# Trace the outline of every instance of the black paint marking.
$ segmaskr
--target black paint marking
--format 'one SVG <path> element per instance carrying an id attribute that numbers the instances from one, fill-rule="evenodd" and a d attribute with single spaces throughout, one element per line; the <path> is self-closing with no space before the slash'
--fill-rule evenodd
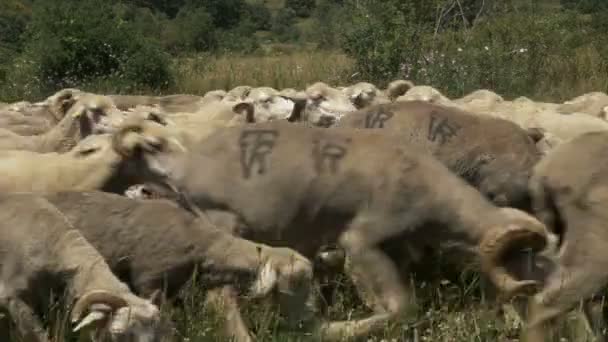
<path id="1" fill-rule="evenodd" d="M 442 117 L 435 114 L 437 113 L 431 113 L 431 115 L 428 132 L 428 139 L 433 142 L 437 142 L 438 141 L 440 145 L 442 145 L 449 141 L 452 138 L 457 135 L 457 133 L 461 128 L 461 126 L 455 123 L 450 123 L 448 118 Z"/>
<path id="2" fill-rule="evenodd" d="M 384 128 L 385 122 L 392 118 L 395 114 L 389 111 L 384 111 L 381 107 L 377 110 L 371 111 L 366 114 L 365 121 L 365 128 Z"/>
<path id="3" fill-rule="evenodd" d="M 320 174 L 323 172 L 328 172 L 334 175 L 338 170 L 339 161 L 343 159 L 347 152 L 347 148 L 343 145 L 337 143 L 324 140 L 315 140 L 313 143 L 313 158 L 316 172 Z"/>
<path id="4" fill-rule="evenodd" d="M 254 167 L 257 167 L 257 174 L 261 175 L 265 173 L 268 169 L 266 156 L 272 152 L 279 134 L 279 132 L 275 130 L 244 130 L 241 134 L 239 141 L 241 151 L 240 160 L 244 178 L 246 179 L 250 178 L 254 171 Z"/>

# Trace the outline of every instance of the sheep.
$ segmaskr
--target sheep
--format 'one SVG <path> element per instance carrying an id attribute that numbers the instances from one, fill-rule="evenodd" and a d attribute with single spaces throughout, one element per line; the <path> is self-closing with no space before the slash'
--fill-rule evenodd
<path id="1" fill-rule="evenodd" d="M 388 84 L 387 88 L 384 91 L 386 97 L 393 103 L 399 97 L 404 95 L 409 90 L 415 86 L 414 83 L 408 80 L 395 80 Z"/>
<path id="2" fill-rule="evenodd" d="M 343 88 L 343 93 L 350 99 L 353 104 L 357 109 L 361 109 L 375 104 L 381 104 L 390 102 L 389 98 L 374 85 L 370 83 L 366 82 L 360 82 L 344 89 Z"/>
<path id="3" fill-rule="evenodd" d="M 348 97 L 340 90 L 333 88 L 322 82 L 318 82 L 305 89 L 307 90 L 296 98 L 290 98 L 295 103 L 291 115 L 286 119 L 291 122 L 306 122 L 315 126 L 328 127 L 332 125 L 346 115 L 357 110 Z"/>
<path id="4" fill-rule="evenodd" d="M 605 324 L 602 314 L 601 303 L 593 303 L 592 297 L 603 289 L 607 284 L 608 257 L 605 253 L 608 242 L 608 219 L 605 213 L 608 202 L 608 168 L 605 162 L 608 158 L 608 132 L 603 131 L 583 134 L 555 148 L 535 166 L 530 185 L 534 207 L 534 212 L 539 218 L 557 238 L 556 246 L 544 254 L 550 260 L 536 272 L 544 284 L 540 292 L 530 299 L 527 322 L 523 335 L 528 342 L 545 342 L 545 325 L 583 301 L 585 310 L 590 319 L 592 331 L 597 335 L 605 334 Z"/>
<path id="5" fill-rule="evenodd" d="M 456 174 L 462 177 L 498 206 L 511 206 L 526 210 L 530 204 L 527 184 L 534 164 L 540 159 L 541 155 L 527 131 L 509 121 L 491 117 L 475 115 L 458 109 L 420 101 L 408 101 L 370 107 L 354 113 L 340 121 L 337 127 L 362 128 L 381 128 L 397 134 L 401 137 L 402 145 L 414 145 L 429 152 Z"/>
<path id="6" fill-rule="evenodd" d="M 571 100 L 565 102 L 557 108 L 557 112 L 563 114 L 568 114 L 576 112 L 583 113 L 606 120 L 608 104 L 608 94 L 601 92 L 592 92 L 577 97 Z"/>
<path id="7" fill-rule="evenodd" d="M 72 106 L 64 106 L 63 110 L 67 111 L 57 125 L 50 130 L 40 135 L 32 136 L 21 136 L 8 130 L 0 129 L 0 150 L 23 150 L 42 153 L 55 152 L 67 152 L 80 140 L 90 134 L 108 133 L 122 122 L 124 115 L 116 109 L 113 103 L 106 97 L 90 94 L 79 94 L 72 97 Z"/>
<path id="8" fill-rule="evenodd" d="M 84 93 L 77 89 L 67 88 L 59 91 L 41 102 L 33 104 L 28 102 L 26 103 L 15 104 L 6 108 L 0 115 L 0 127 L 11 131 L 20 135 L 30 135 L 41 134 L 49 130 L 56 125 L 62 120 L 69 109 L 74 103 L 76 97 Z"/>
<path id="9" fill-rule="evenodd" d="M 0 192 L 43 192 L 67 190 L 88 190 L 103 189 L 107 191 L 122 193 L 128 186 L 133 185 L 128 183 L 134 175 L 129 172 L 130 167 L 123 157 L 115 152 L 112 147 L 112 136 L 108 134 L 88 136 L 67 153 L 39 153 L 27 151 L 18 151 L 12 150 L 0 151 Z M 137 137 L 133 135 L 122 140 L 127 143 L 126 148 L 134 151 L 138 145 Z"/>
<path id="10" fill-rule="evenodd" d="M 452 102 L 440 92 L 436 89 L 430 86 L 414 86 L 409 89 L 405 94 L 397 98 L 395 102 L 413 101 L 416 100 L 438 104 L 448 105 Z"/>
<path id="11" fill-rule="evenodd" d="M 503 255 L 517 245 L 539 250 L 545 245 L 547 232 L 543 225 L 531 216 L 516 209 L 495 207 L 479 193 L 437 161 L 418 150 L 404 146 L 394 137 L 371 130 L 336 129 L 330 130 L 278 122 L 226 128 L 217 131 L 198 144 L 188 145 L 178 141 L 170 128 L 147 121 L 132 122 L 125 125 L 116 135 L 114 148 L 122 154 L 121 136 L 137 132 L 145 142 L 137 158 L 148 181 L 165 183 L 185 195 L 193 205 L 202 210 L 217 208 L 234 212 L 249 229 L 242 236 L 255 241 L 292 248 L 312 259 L 322 245 L 339 243 L 352 260 L 352 273 L 362 286 L 376 293 L 383 309 L 374 314 L 398 315 L 407 309 L 407 293 L 396 272 L 395 265 L 378 247 L 381 242 L 398 238 L 426 245 L 442 244 L 452 240 L 463 250 L 468 250 L 479 256 L 483 270 L 494 284 L 508 296 L 521 291 L 532 291 L 537 284 L 533 281 L 521 281 L 511 276 L 499 263 Z M 424 225 L 424 230 L 415 229 Z"/>
<path id="12" fill-rule="evenodd" d="M 113 339 L 119 341 L 126 338 L 133 338 L 137 341 L 155 341 L 158 337 L 159 309 L 150 301 L 134 295 L 127 286 L 115 277 L 102 257 L 54 206 L 43 198 L 33 194 L 1 194 L 0 199 L 0 230 L 0 305 L 5 308 L 16 325 L 18 334 L 26 341 L 45 342 L 49 340 L 40 320 L 52 294 L 65 292 L 67 304 L 74 301 L 71 313 L 71 322 L 78 323 L 73 331 L 91 327 L 102 327 L 96 333 L 109 333 Z"/>
<path id="13" fill-rule="evenodd" d="M 44 195 L 44 198 L 57 207 L 67 218 L 100 253 L 119 278 L 126 282 L 140 295 L 150 296 L 157 291 L 164 289 L 168 297 L 173 297 L 193 273 L 195 266 L 199 268 L 197 275 L 205 287 L 210 290 L 219 289 L 227 286 L 237 288 L 253 297 L 265 296 L 274 290 L 278 290 L 281 308 L 293 321 L 311 314 L 312 294 L 311 290 L 312 268 L 308 260 L 294 251 L 284 248 L 274 248 L 242 239 L 211 225 L 202 218 L 198 218 L 168 201 L 160 200 L 132 200 L 122 196 L 98 192 L 64 192 Z M 358 334 L 367 333 L 365 324 L 353 322 L 333 322 L 322 327 L 318 333 L 326 339 L 338 340 L 353 326 L 362 331 L 349 332 Z M 237 331 L 230 330 L 239 325 L 228 318 L 228 333 L 234 333 L 238 336 L 247 336 L 247 330 L 244 326 Z M 236 305 L 234 315 L 240 316 Z M 99 212 L 99 208 L 107 208 L 106 212 Z M 115 243 L 118 236 L 121 243 Z"/>

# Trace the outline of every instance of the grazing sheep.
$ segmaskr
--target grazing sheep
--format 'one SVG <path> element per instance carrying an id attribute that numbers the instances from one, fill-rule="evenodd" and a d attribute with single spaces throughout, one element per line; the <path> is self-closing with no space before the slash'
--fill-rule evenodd
<path id="1" fill-rule="evenodd" d="M 400 314 L 407 306 L 407 292 L 397 273 L 396 266 L 381 250 L 379 244 L 397 238 L 427 245 L 434 245 L 454 242 L 461 250 L 470 251 L 479 256 L 483 270 L 498 288 L 509 294 L 535 289 L 535 281 L 520 281 L 508 273 L 501 264 L 505 253 L 518 246 L 544 248 L 546 233 L 544 226 L 532 217 L 516 209 L 495 207 L 478 192 L 434 159 L 417 150 L 402 145 L 396 138 L 371 130 L 336 129 L 330 130 L 278 122 L 220 129 L 200 143 L 192 145 L 181 144 L 169 128 L 147 121 L 131 122 L 115 135 L 115 149 L 122 154 L 121 136 L 137 132 L 146 143 L 142 145 L 142 154 L 136 156 L 151 181 L 162 181 L 185 193 L 189 201 L 203 210 L 216 208 L 234 211 L 249 229 L 242 237 L 272 245 L 288 246 L 313 259 L 322 245 L 340 243 L 352 260 L 352 270 L 361 288 L 377 294 L 385 311 L 376 314 Z"/>
<path id="2" fill-rule="evenodd" d="M 608 283 L 608 255 L 604 254 L 608 247 L 608 219 L 606 212 L 608 201 L 608 132 L 603 131 L 583 134 L 555 148 L 536 166 L 530 184 L 534 202 L 534 212 L 558 238 L 557 249 L 551 254 L 553 267 L 546 267 L 543 276 L 544 285 L 541 291 L 531 298 L 524 335 L 526 342 L 545 342 L 545 325 L 583 301 L 585 310 L 590 319 L 592 331 L 605 338 L 606 328 L 602 313 L 602 304 L 593 301 L 593 296 L 603 290 Z"/>
<path id="3" fill-rule="evenodd" d="M 311 296 L 312 267 L 308 260 L 294 251 L 284 248 L 274 248 L 244 240 L 211 225 L 203 218 L 198 218 L 168 201 L 160 200 L 132 200 L 121 196 L 98 192 L 79 193 L 75 191 L 45 195 L 46 199 L 58 208 L 67 218 L 100 253 L 118 277 L 129 284 L 139 295 L 149 296 L 162 289 L 168 297 L 173 297 L 198 267 L 197 276 L 206 289 L 213 290 L 227 286 L 237 288 L 243 293 L 256 297 L 264 296 L 277 290 L 281 309 L 294 323 L 310 314 Z M 319 334 L 327 340 L 338 340 L 345 334 L 358 334 L 367 333 L 365 324 L 353 322 L 334 322 L 321 327 Z M 237 335 L 246 336 L 249 332 L 244 326 Z M 238 326 L 227 315 L 228 327 Z M 237 305 L 235 315 L 240 316 Z M 98 208 L 108 208 L 101 212 Z M 351 332 L 353 326 L 359 327 Z"/>
<path id="4" fill-rule="evenodd" d="M 134 295 L 127 286 L 115 277 L 102 257 L 54 206 L 44 199 L 32 194 L 1 194 L 0 202 L 0 306 L 4 308 L 15 323 L 18 333 L 25 341 L 40 342 L 49 341 L 41 320 L 53 294 L 65 294 L 68 304 L 75 300 L 71 314 L 72 322 L 79 322 L 74 331 L 96 326 L 96 334 L 109 333 L 115 341 L 137 341 L 146 342 L 155 341 L 159 337 L 156 332 L 160 318 L 159 309 L 149 301 Z"/>
<path id="5" fill-rule="evenodd" d="M 528 182 L 532 168 L 540 158 L 540 153 L 537 149 L 534 141 L 526 131 L 510 121 L 468 113 L 453 107 L 447 107 L 420 101 L 409 101 L 371 107 L 351 114 L 342 120 L 337 126 L 355 128 L 380 128 L 388 130 L 401 137 L 402 145 L 413 145 L 431 153 L 452 171 L 462 177 L 498 206 L 509 206 L 529 210 Z"/>

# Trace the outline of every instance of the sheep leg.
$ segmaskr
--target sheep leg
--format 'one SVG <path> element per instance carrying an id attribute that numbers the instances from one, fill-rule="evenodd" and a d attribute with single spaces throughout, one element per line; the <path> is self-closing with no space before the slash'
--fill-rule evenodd
<path id="1" fill-rule="evenodd" d="M 583 306 L 585 317 L 595 337 L 597 342 L 602 342 L 606 340 L 606 335 L 607 329 L 606 323 L 603 316 L 603 310 L 604 302 L 603 300 L 599 302 L 593 300 L 589 300 L 584 302 Z"/>
<path id="2" fill-rule="evenodd" d="M 225 286 L 220 288 L 209 290 L 206 296 L 205 304 L 211 305 L 217 313 L 219 313 L 225 317 L 224 326 L 224 330 L 227 337 L 231 338 L 236 342 L 253 342 L 248 329 L 241 315 L 236 292 L 231 286 Z"/>
<path id="3" fill-rule="evenodd" d="M 45 330 L 32 309 L 26 303 L 19 299 L 12 298 L 8 300 L 7 309 L 15 324 L 18 332 L 24 342 L 47 342 L 49 341 Z"/>
<path id="4" fill-rule="evenodd" d="M 387 313 L 383 314 L 377 314 L 365 319 L 350 321 L 335 321 L 322 324 L 320 328 L 317 329 L 316 334 L 322 341 L 343 341 L 347 340 L 358 339 L 369 336 L 371 334 L 385 329 L 392 316 L 391 314 Z"/>
<path id="5" fill-rule="evenodd" d="M 530 298 L 528 308 L 528 319 L 523 332 L 522 341 L 527 342 L 544 342 L 547 336 L 547 331 L 551 324 L 561 314 L 577 305 L 581 300 L 591 297 L 605 285 L 607 280 L 606 275 L 596 273 L 571 271 L 564 268 L 558 271 L 549 278 L 544 289 L 541 292 Z M 573 263 L 575 266 L 579 263 Z"/>
<path id="6" fill-rule="evenodd" d="M 375 313 L 389 313 L 393 315 L 401 315 L 409 308 L 413 307 L 412 303 L 407 303 L 412 300 L 407 294 L 406 287 L 400 276 L 399 270 L 393 261 L 379 247 L 379 243 L 399 234 L 406 227 L 410 226 L 407 221 L 408 217 L 404 216 L 391 220 L 386 220 L 384 215 L 374 216 L 363 215 L 356 218 L 338 240 L 352 260 L 351 271 L 359 290 L 372 294 L 383 303 L 384 311 Z"/>

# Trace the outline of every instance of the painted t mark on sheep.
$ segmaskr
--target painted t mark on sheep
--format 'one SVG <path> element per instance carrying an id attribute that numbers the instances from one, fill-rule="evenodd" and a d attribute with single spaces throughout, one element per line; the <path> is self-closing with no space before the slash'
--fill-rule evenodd
<path id="1" fill-rule="evenodd" d="M 267 155 L 271 153 L 279 136 L 279 132 L 275 130 L 255 130 L 244 130 L 241 134 L 239 140 L 239 145 L 241 153 L 240 161 L 243 172 L 243 178 L 248 179 L 250 178 L 255 168 L 257 168 L 257 174 L 262 175 L 268 170 L 268 162 Z"/>

